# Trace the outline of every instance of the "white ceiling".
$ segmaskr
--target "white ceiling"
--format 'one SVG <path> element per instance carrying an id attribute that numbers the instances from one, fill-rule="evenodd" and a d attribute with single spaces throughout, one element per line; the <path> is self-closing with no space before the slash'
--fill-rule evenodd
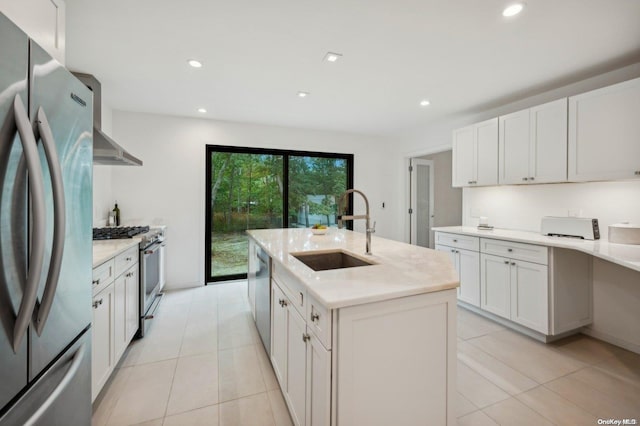
<path id="1" fill-rule="evenodd" d="M 103 83 L 103 100 L 115 109 L 370 134 L 388 134 L 504 103 L 631 63 L 640 62 L 640 0 L 529 0 L 524 12 L 510 20 L 501 16 L 506 0 L 154 0 L 67 0 L 67 66 L 73 70 L 92 73 Z M 345 56 L 335 64 L 321 61 L 328 50 Z M 185 61 L 193 57 L 205 63 L 202 69 L 191 69 Z M 433 104 L 425 108 L 417 104 L 425 97 Z M 306 99 L 297 98 L 297 91 L 311 92 Z M 209 110 L 205 115 L 195 111 L 200 106 Z"/>

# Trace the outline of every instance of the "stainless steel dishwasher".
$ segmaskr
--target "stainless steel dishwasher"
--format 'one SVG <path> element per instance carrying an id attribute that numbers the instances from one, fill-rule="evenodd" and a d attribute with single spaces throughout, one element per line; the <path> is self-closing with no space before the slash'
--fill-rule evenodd
<path id="1" fill-rule="evenodd" d="M 268 255 L 259 245 L 256 249 L 258 261 L 258 269 L 256 273 L 255 301 L 256 319 L 257 328 L 267 353 L 270 354 L 270 331 L 271 287 L 270 283 L 271 269 L 271 259 Z"/>

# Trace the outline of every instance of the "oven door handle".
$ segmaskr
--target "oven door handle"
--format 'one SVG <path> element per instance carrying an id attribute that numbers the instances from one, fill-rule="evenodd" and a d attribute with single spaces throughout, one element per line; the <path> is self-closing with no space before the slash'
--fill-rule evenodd
<path id="1" fill-rule="evenodd" d="M 155 244 L 143 250 L 143 253 L 145 256 L 153 254 L 157 251 L 162 247 L 162 244 Z"/>

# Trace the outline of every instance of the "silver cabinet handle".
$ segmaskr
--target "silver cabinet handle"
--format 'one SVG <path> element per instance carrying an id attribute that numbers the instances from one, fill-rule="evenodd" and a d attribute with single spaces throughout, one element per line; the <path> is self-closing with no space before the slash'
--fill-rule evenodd
<path id="1" fill-rule="evenodd" d="M 32 238 L 29 256 L 29 269 L 22 299 L 20 305 L 13 331 L 13 350 L 17 352 L 29 324 L 37 298 L 37 290 L 42 270 L 44 253 L 46 220 L 45 216 L 44 185 L 42 171 L 39 159 L 36 141 L 23 103 L 19 95 L 15 95 L 13 109 L 14 119 L 21 141 L 29 175 L 29 191 L 31 195 L 31 212 Z"/>
<path id="2" fill-rule="evenodd" d="M 640 170 L 637 171 L 636 170 L 634 174 L 636 175 L 640 175 Z"/>
<path id="3" fill-rule="evenodd" d="M 534 177 L 529 177 L 529 180 L 532 181 L 534 180 Z"/>
<path id="4" fill-rule="evenodd" d="M 37 113 L 37 128 L 43 145 L 51 179 L 53 193 L 54 221 L 52 252 L 44 291 L 41 302 L 37 311 L 35 328 L 39 337 L 42 333 L 53 303 L 58 283 L 64 251 L 66 227 L 65 194 L 61 166 L 54 138 L 44 110 L 39 106 Z"/>
<path id="5" fill-rule="evenodd" d="M 93 302 L 93 304 L 92 304 L 94 309 L 95 309 L 99 308 L 97 307 L 103 304 L 103 299 L 101 298 L 102 299 Z"/>
<path id="6" fill-rule="evenodd" d="M 131 257 L 126 257 L 126 259 L 124 260 L 128 261 L 128 262 L 133 260 L 133 258 Z"/>
<path id="7" fill-rule="evenodd" d="M 310 335 L 306 333 L 305 332 L 302 336 L 303 343 L 304 341 L 305 343 L 310 340 Z"/>
<path id="8" fill-rule="evenodd" d="M 29 419 L 25 422 L 25 426 L 31 426 L 40 423 L 41 418 L 48 410 L 55 401 L 57 401 L 61 394 L 66 388 L 75 376 L 83 361 L 86 349 L 84 343 L 76 352 L 72 360 L 71 365 L 64 377 L 42 405 L 37 409 Z"/>
<path id="9" fill-rule="evenodd" d="M 511 265 L 514 266 L 517 264 L 515 262 L 511 262 Z"/>
<path id="10" fill-rule="evenodd" d="M 92 284 L 94 285 L 98 285 L 100 284 L 100 280 L 99 278 L 97 279 L 92 281 Z"/>
<path id="11" fill-rule="evenodd" d="M 281 307 L 286 307 L 288 305 L 286 300 L 284 299 L 279 299 L 279 303 Z"/>
<path id="12" fill-rule="evenodd" d="M 455 253 L 455 249 L 451 249 L 451 252 L 454 253 Z"/>
<path id="13" fill-rule="evenodd" d="M 505 259 L 504 264 L 508 264 L 507 265 L 510 263 L 507 259 L 506 261 Z"/>
<path id="14" fill-rule="evenodd" d="M 314 322 L 318 320 L 319 320 L 320 316 L 320 315 L 316 313 L 312 313 L 311 316 L 311 321 Z"/>
<path id="15" fill-rule="evenodd" d="M 513 252 L 513 249 L 511 248 L 506 249 L 509 251 L 507 252 Z"/>
<path id="16" fill-rule="evenodd" d="M 523 177 L 522 179 L 523 181 L 527 181 L 529 179 L 527 177 Z"/>

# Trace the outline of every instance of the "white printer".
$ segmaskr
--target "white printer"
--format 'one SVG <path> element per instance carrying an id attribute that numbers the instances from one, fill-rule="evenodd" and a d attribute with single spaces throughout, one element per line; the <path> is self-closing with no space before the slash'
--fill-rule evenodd
<path id="1" fill-rule="evenodd" d="M 598 219 L 594 218 L 566 217 L 560 217 L 544 216 L 541 222 L 541 233 L 544 235 L 570 237 L 592 240 L 596 240 L 600 239 L 600 233 L 598 223 Z"/>

